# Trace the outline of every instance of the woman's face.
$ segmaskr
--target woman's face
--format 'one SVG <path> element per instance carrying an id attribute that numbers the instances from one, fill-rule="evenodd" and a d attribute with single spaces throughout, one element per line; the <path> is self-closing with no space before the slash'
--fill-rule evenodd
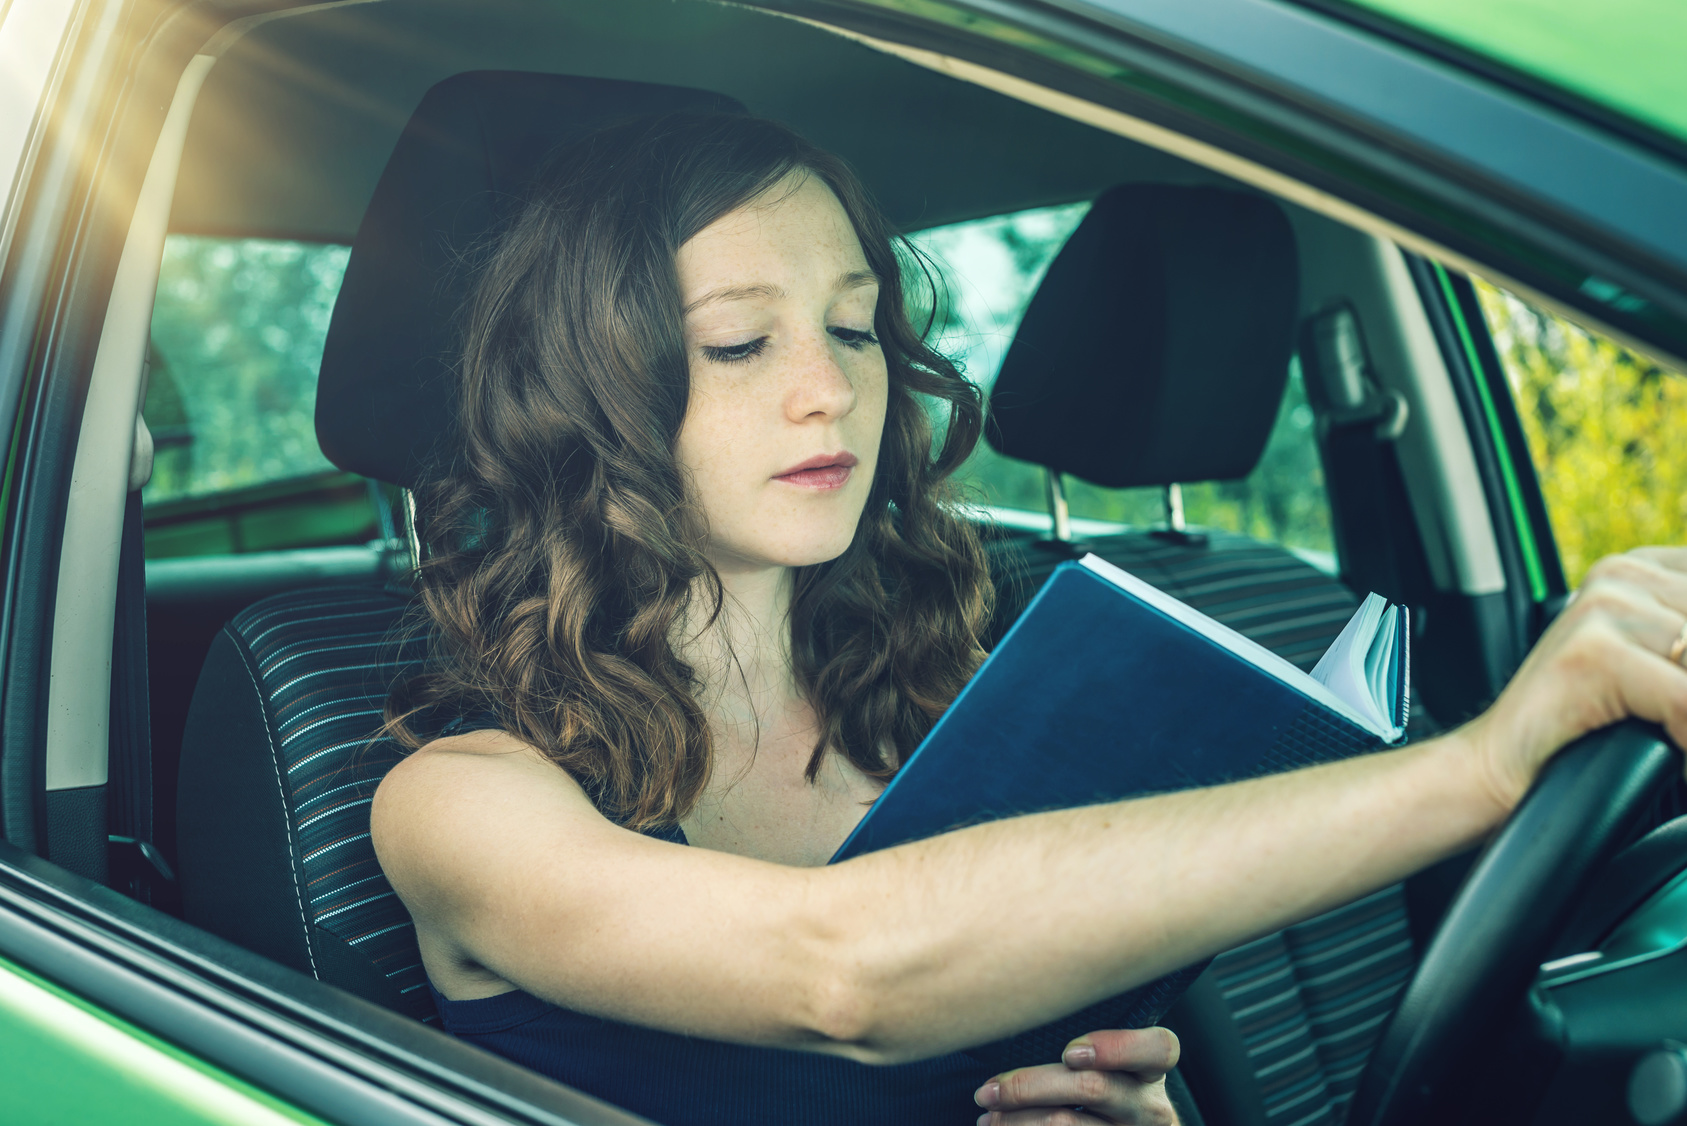
<path id="1" fill-rule="evenodd" d="M 886 409 L 888 368 L 873 331 L 879 287 L 843 208 L 823 181 L 807 175 L 786 180 L 756 202 L 726 215 L 680 247 L 676 266 L 685 304 L 685 337 L 691 381 L 690 404 L 677 442 L 677 457 L 708 520 L 710 561 L 723 572 L 818 563 L 841 555 L 851 540 L 873 481 Z"/>

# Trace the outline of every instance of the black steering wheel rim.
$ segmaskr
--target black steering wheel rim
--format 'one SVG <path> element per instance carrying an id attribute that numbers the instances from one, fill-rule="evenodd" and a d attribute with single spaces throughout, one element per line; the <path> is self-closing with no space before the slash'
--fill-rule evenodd
<path id="1" fill-rule="evenodd" d="M 1369 1061 L 1349 1110 L 1347 1126 L 1404 1126 L 1438 1120 L 1447 1084 L 1459 1063 L 1494 1036 L 1516 1010 L 1549 949 L 1593 879 L 1659 792 L 1681 771 L 1681 756 L 1656 726 L 1630 720 L 1589 734 L 1562 750 L 1548 765 L 1476 862 L 1451 904 Z"/>

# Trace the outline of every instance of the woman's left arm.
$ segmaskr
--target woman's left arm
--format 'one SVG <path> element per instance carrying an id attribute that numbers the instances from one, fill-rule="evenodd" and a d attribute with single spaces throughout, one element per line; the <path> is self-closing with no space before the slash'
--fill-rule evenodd
<path id="1" fill-rule="evenodd" d="M 1177 1036 L 1163 1027 L 1097 1031 L 1078 1038 L 1067 1045 L 1060 1063 L 1017 1069 L 997 1076 L 983 1084 L 974 1099 L 983 1110 L 977 1126 L 1176 1126 L 1178 1120 L 1167 1093 L 1165 1077 L 1180 1057 Z"/>

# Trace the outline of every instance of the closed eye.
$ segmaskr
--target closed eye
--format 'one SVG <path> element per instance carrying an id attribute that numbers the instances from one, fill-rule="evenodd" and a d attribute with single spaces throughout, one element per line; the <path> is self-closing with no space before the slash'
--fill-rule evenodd
<path id="1" fill-rule="evenodd" d="M 724 346 L 703 345 L 701 350 L 705 358 L 713 362 L 722 363 L 735 363 L 748 361 L 764 351 L 769 337 L 763 336 L 740 344 Z"/>
<path id="2" fill-rule="evenodd" d="M 835 327 L 829 330 L 834 337 L 847 346 L 859 350 L 878 345 L 879 341 L 877 337 L 873 332 L 839 327 Z"/>

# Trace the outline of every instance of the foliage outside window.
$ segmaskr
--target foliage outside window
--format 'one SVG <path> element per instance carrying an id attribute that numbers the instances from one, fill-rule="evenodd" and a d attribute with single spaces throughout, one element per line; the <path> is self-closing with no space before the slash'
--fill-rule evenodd
<path id="1" fill-rule="evenodd" d="M 909 240 L 938 265 L 948 292 L 939 303 L 934 337 L 937 348 L 958 362 L 969 379 L 989 391 L 1023 313 L 1051 261 L 1088 210 L 1087 202 L 1013 213 L 919 232 Z M 1334 570 L 1330 513 L 1315 438 L 1315 422 L 1296 369 L 1291 368 L 1289 386 L 1260 465 L 1240 481 L 1182 483 L 1186 514 L 1189 523 L 1238 532 L 1306 551 Z M 983 506 L 1046 513 L 1044 469 L 1001 456 L 983 442 L 959 473 Z M 1073 517 L 1136 526 L 1152 525 L 1164 521 L 1163 493 L 1159 488 L 1107 489 L 1067 477 L 1065 485 Z"/>
<path id="2" fill-rule="evenodd" d="M 152 362 L 144 414 L 158 444 L 154 475 L 143 495 L 148 505 L 322 473 L 333 469 L 316 444 L 313 419 L 316 383 L 330 316 L 350 250 L 344 246 L 277 240 L 172 235 L 166 240 L 152 322 Z"/>
<path id="3" fill-rule="evenodd" d="M 1594 333 L 1531 306 L 1507 292 L 1478 281 L 1476 289 L 1517 403 L 1568 581 L 1576 585 L 1599 557 L 1644 544 L 1681 542 L 1687 526 L 1687 379 Z"/>

